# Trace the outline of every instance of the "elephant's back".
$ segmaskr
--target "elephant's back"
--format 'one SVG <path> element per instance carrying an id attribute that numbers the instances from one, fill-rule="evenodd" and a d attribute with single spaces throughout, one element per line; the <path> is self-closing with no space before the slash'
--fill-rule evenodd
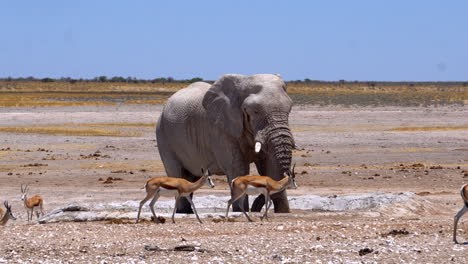
<path id="1" fill-rule="evenodd" d="M 166 103 L 163 110 L 161 121 L 164 122 L 178 123 L 182 123 L 186 122 L 189 118 L 193 117 L 203 111 L 202 100 L 208 90 L 211 86 L 210 84 L 203 82 L 196 82 L 183 89 L 180 90 L 171 96 Z"/>

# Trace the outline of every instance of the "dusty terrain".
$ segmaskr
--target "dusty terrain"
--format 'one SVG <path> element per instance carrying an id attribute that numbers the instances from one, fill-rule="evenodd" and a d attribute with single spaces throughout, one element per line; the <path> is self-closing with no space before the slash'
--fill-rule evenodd
<path id="1" fill-rule="evenodd" d="M 468 263 L 468 245 L 454 245 L 452 241 L 453 216 L 462 206 L 458 188 L 468 180 L 468 106 L 452 105 L 437 107 L 355 107 L 295 105 L 289 120 L 299 149 L 294 154 L 300 189 L 287 191 L 291 195 L 312 194 L 326 196 L 380 192 L 389 193 L 411 192 L 416 194 L 408 201 L 368 210 L 329 211 L 296 209 L 290 214 L 272 214 L 270 221 L 250 223 L 239 217 L 230 222 L 220 222 L 215 218 L 205 218 L 202 226 L 191 218 L 179 218 L 177 224 L 130 223 L 89 222 L 40 224 L 27 222 L 20 198 L 20 184 L 29 183 L 31 195 L 38 194 L 44 196 L 46 213 L 71 202 L 122 202 L 142 199 L 145 195 L 141 188 L 149 177 L 165 175 L 156 146 L 154 128 L 162 106 L 143 104 L 118 104 L 114 105 L 55 107 L 0 107 L 0 201 L 8 199 L 18 219 L 1 228 L 0 263 L 249 263 Z M 197 195 L 210 194 L 226 196 L 228 187 L 222 176 L 217 176 L 215 190 L 204 188 Z M 468 220 L 462 219 L 458 229 L 459 241 L 468 241 Z M 186 251 L 178 251 L 173 248 L 190 244 Z"/>

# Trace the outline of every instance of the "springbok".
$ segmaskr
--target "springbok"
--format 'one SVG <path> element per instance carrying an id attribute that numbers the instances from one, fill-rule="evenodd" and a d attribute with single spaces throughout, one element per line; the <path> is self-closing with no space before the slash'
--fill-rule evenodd
<path id="1" fill-rule="evenodd" d="M 466 184 L 461 187 L 461 196 L 464 202 L 464 205 L 462 209 L 455 215 L 454 219 L 454 223 L 453 240 L 457 245 L 458 243 L 458 242 L 456 238 L 457 229 L 457 225 L 460 218 L 464 215 L 467 210 L 468 212 L 468 184 Z"/>
<path id="2" fill-rule="evenodd" d="M 13 214 L 12 215 L 11 206 L 7 203 L 9 202 L 5 201 L 4 204 L 6 211 L 1 220 L 0 219 L 0 224 L 1 226 L 6 225 L 9 219 L 16 220 L 16 216 L 15 218 Z M 3 209 L 2 210 L 3 212 Z"/>
<path id="3" fill-rule="evenodd" d="M 33 216 L 34 209 L 35 207 L 39 207 L 40 211 L 40 213 L 43 217 L 44 214 L 43 209 L 43 199 L 40 195 L 36 195 L 30 198 L 27 197 L 28 185 L 26 184 L 27 185 L 22 184 L 21 187 L 21 191 L 22 195 L 21 199 L 23 200 L 27 213 L 27 217 L 28 221 L 32 220 Z M 38 219 L 39 217 L 39 213 L 36 209 L 36 215 Z"/>
<path id="4" fill-rule="evenodd" d="M 239 200 L 240 204 L 242 205 L 246 195 L 250 195 L 263 194 L 265 197 L 265 210 L 264 214 L 261 218 L 261 220 L 268 219 L 267 213 L 272 203 L 269 195 L 282 191 L 288 187 L 296 189 L 297 185 L 295 181 L 295 171 L 294 173 L 295 164 L 294 163 L 292 171 L 286 172 L 284 174 L 284 178 L 278 181 L 276 181 L 271 178 L 267 176 L 252 175 L 242 176 L 236 178 L 232 181 L 231 186 L 231 191 L 232 195 L 230 201 L 229 199 L 225 217 L 227 221 L 230 207 L 235 201 Z M 243 206 L 241 206 L 242 211 L 247 218 L 249 222 L 254 222 L 250 217 L 245 211 Z"/>
<path id="5" fill-rule="evenodd" d="M 202 223 L 199 217 L 193 202 L 189 195 L 201 187 L 207 182 L 211 188 L 214 188 L 214 184 L 210 176 L 209 170 L 205 171 L 202 167 L 202 177 L 193 183 L 181 178 L 165 177 L 158 177 L 148 180 L 145 187 L 147 195 L 140 203 L 136 223 L 138 223 L 142 207 L 149 199 L 153 197 L 152 201 L 150 203 L 150 208 L 156 222 L 157 218 L 154 210 L 154 206 L 156 202 L 161 195 L 166 196 L 175 196 L 175 205 L 174 210 L 172 216 L 172 222 L 175 223 L 174 216 L 177 209 L 178 204 L 181 197 L 185 197 L 190 203 L 194 211 L 199 222 Z"/>

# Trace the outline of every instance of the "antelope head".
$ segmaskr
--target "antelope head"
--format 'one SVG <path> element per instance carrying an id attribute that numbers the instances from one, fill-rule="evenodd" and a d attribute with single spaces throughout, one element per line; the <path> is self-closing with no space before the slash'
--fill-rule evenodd
<path id="1" fill-rule="evenodd" d="M 214 188 L 215 186 L 213 181 L 211 177 L 211 173 L 208 168 L 206 171 L 202 168 L 201 169 L 202 174 L 203 176 L 201 177 L 206 177 L 206 180 L 208 184 L 211 188 Z"/>
<path id="2" fill-rule="evenodd" d="M 5 209 L 6 207 L 6 212 L 5 216 L 7 216 L 8 215 L 10 219 L 15 220 L 16 220 L 16 217 L 12 214 L 11 207 L 6 200 L 4 203 Z"/>
<path id="3" fill-rule="evenodd" d="M 25 201 L 27 193 L 28 187 L 28 185 L 26 184 L 21 184 L 21 194 L 22 192 L 21 200 Z"/>

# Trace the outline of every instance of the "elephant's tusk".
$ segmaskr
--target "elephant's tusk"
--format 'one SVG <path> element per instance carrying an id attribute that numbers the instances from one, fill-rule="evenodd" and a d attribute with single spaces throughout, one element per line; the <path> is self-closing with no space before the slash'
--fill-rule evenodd
<path id="1" fill-rule="evenodd" d="M 258 153 L 260 152 L 261 148 L 261 143 L 260 142 L 256 142 L 255 147 L 255 152 Z"/>

